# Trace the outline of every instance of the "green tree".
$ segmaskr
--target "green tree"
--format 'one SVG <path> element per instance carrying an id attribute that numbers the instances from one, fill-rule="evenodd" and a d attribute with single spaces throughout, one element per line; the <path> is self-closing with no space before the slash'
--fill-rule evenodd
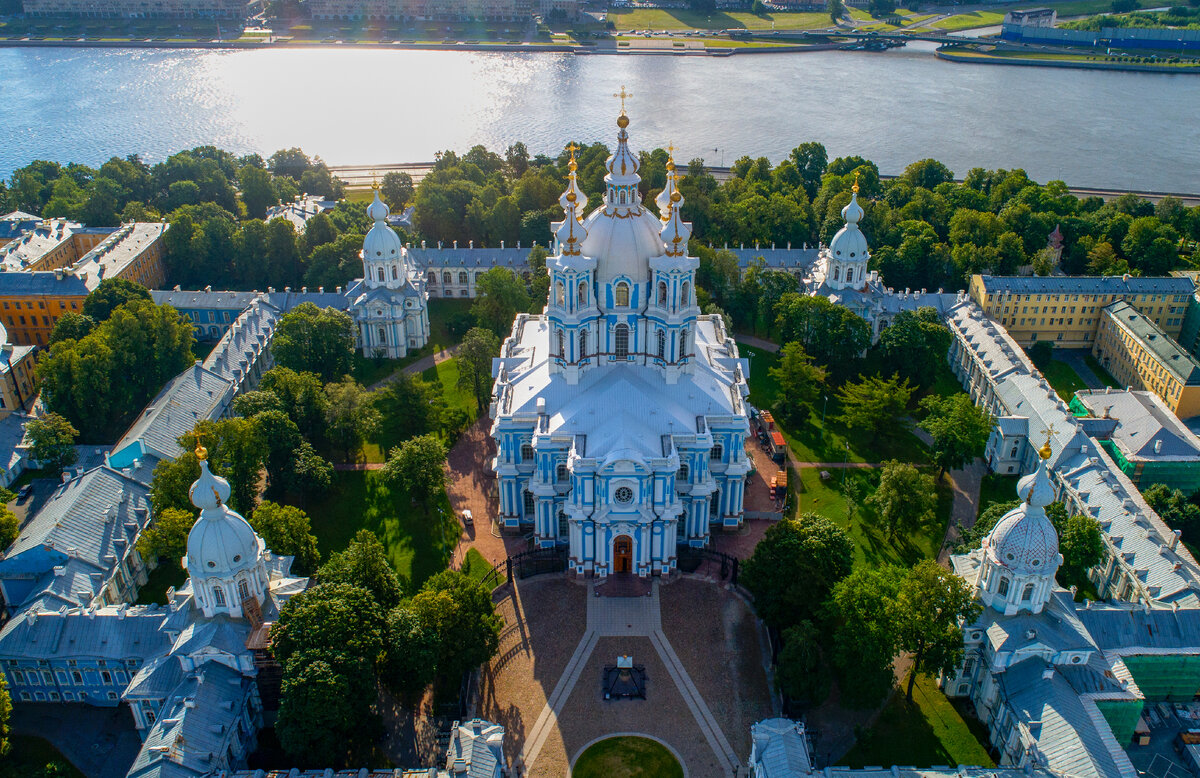
<path id="1" fill-rule="evenodd" d="M 1155 484 L 1142 492 L 1143 496 L 1152 509 L 1173 529 L 1181 531 L 1185 539 L 1192 542 L 1200 538 L 1200 508 L 1189 501 L 1179 488 L 1172 490 L 1162 484 Z"/>
<path id="2" fill-rule="evenodd" d="M 140 534 L 137 544 L 139 554 L 146 560 L 162 559 L 177 562 L 186 555 L 188 534 L 196 520 L 195 514 L 191 511 L 171 507 L 155 512 L 154 520 L 150 526 Z"/>
<path id="3" fill-rule="evenodd" d="M 774 408 L 775 412 L 784 420 L 793 425 L 801 423 L 807 418 L 813 403 L 825 386 L 826 376 L 825 370 L 812 364 L 812 360 L 799 342 L 790 342 L 783 347 L 778 365 L 769 369 L 767 374 L 778 384 L 778 393 Z"/>
<path id="4" fill-rule="evenodd" d="M 413 608 L 411 602 L 406 602 L 391 610 L 388 615 L 386 629 L 388 651 L 386 663 L 381 672 L 381 679 L 390 689 L 411 698 L 421 693 L 435 678 L 437 671 L 437 661 L 442 649 L 436 623 L 426 623 L 419 612 Z"/>
<path id="5" fill-rule="evenodd" d="M 332 486 L 334 471 L 333 464 L 320 455 L 312 445 L 303 440 L 294 452 L 290 476 L 290 488 L 304 497 L 325 492 Z"/>
<path id="6" fill-rule="evenodd" d="M 4 675 L 0 673 L 0 757 L 4 757 L 9 753 L 10 745 L 9 737 L 10 733 L 11 699 L 8 691 L 6 679 Z"/>
<path id="7" fill-rule="evenodd" d="M 740 580 L 753 595 L 756 612 L 770 625 L 782 629 L 807 619 L 813 619 L 835 584 L 851 571 L 854 545 L 844 530 L 818 514 L 804 513 L 794 519 L 786 519 L 770 526 L 749 559 L 744 563 Z"/>
<path id="8" fill-rule="evenodd" d="M 284 412 L 284 406 L 278 395 L 271 391 L 263 390 L 254 390 L 237 395 L 234 399 L 232 405 L 233 412 L 237 415 L 247 418 L 251 418 L 261 413 L 272 411 Z"/>
<path id="9" fill-rule="evenodd" d="M 377 434 L 380 424 L 380 415 L 369 392 L 348 375 L 340 381 L 327 384 L 325 390 L 328 400 L 325 410 L 326 431 L 331 442 L 342 450 L 347 460 L 360 448 L 364 441 Z"/>
<path id="10" fill-rule="evenodd" d="M 382 198 L 394 213 L 400 213 L 408 203 L 412 201 L 414 194 L 414 188 L 411 176 L 407 173 L 402 171 L 394 171 L 386 174 L 381 181 L 380 193 Z"/>
<path id="11" fill-rule="evenodd" d="M 249 522 L 264 542 L 267 548 L 277 554 L 294 557 L 292 569 L 295 574 L 303 576 L 311 575 L 316 569 L 320 561 L 316 537 L 312 534 L 310 520 L 306 513 L 298 508 L 267 501 L 256 507 Z"/>
<path id="12" fill-rule="evenodd" d="M 9 490 L 0 490 L 0 552 L 6 551 L 19 536 L 20 532 L 20 522 L 8 505 L 16 497 Z"/>
<path id="13" fill-rule="evenodd" d="M 82 309 L 82 314 L 97 322 L 102 322 L 108 319 L 114 309 L 130 301 L 139 299 L 149 301 L 151 297 L 147 289 L 139 284 L 125 279 L 115 278 L 106 278 L 85 298 Z"/>
<path id="14" fill-rule="evenodd" d="M 390 489 L 403 491 L 427 511 L 431 500 L 444 491 L 446 482 L 445 465 L 448 453 L 445 444 L 433 434 L 426 434 L 405 441 L 391 451 L 380 476 Z"/>
<path id="15" fill-rule="evenodd" d="M 251 513 L 257 500 L 260 477 L 267 456 L 267 448 L 254 420 L 234 417 L 211 422 L 205 420 L 197 424 L 196 431 L 202 433 L 205 444 L 209 451 L 209 461 L 214 473 L 219 474 L 229 481 L 231 490 L 230 505 L 236 510 L 245 514 Z"/>
<path id="16" fill-rule="evenodd" d="M 330 650 L 297 655 L 285 665 L 281 689 L 282 698 L 275 728 L 282 748 L 296 764 L 316 764 L 339 767 L 347 763 L 349 751 L 364 739 L 364 732 L 370 731 L 363 723 L 371 719 L 371 706 L 376 696 L 376 688 L 369 663 L 361 658 Z"/>
<path id="17" fill-rule="evenodd" d="M 1006 513 L 1020 505 L 1018 501 L 1014 500 L 1000 503 L 994 503 L 979 513 L 974 524 L 968 528 L 960 527 L 961 535 L 960 542 L 955 548 L 956 553 L 965 553 L 980 547 L 983 539 L 988 535 L 995 525 Z"/>
<path id="18" fill-rule="evenodd" d="M 333 308 L 318 308 L 314 303 L 306 302 L 297 306 L 279 320 L 271 349 L 277 365 L 299 372 L 314 372 L 325 381 L 332 381 L 349 372 L 354 348 L 354 325 L 349 315 Z"/>
<path id="19" fill-rule="evenodd" d="M 324 582 L 349 584 L 365 589 L 384 610 L 389 610 L 399 604 L 402 593 L 407 587 L 407 582 L 402 580 L 391 566 L 386 551 L 375 534 L 367 530 L 360 530 L 344 551 L 333 553 L 318 571 L 318 579 Z"/>
<path id="20" fill-rule="evenodd" d="M 495 267 L 478 276 L 476 280 L 477 295 L 472 307 L 472 312 L 480 326 L 502 336 L 510 330 L 517 313 L 527 311 L 530 306 L 530 300 L 524 283 L 509 268 Z"/>
<path id="21" fill-rule="evenodd" d="M 292 597 L 280 611 L 278 620 L 271 629 L 271 652 L 285 666 L 295 655 L 316 651 L 330 651 L 365 660 L 372 669 L 385 659 L 384 626 L 384 611 L 368 590 L 347 582 L 322 578 L 320 583 Z"/>
<path id="22" fill-rule="evenodd" d="M 876 435 L 901 428 L 900 418 L 904 413 L 913 390 L 909 381 L 894 374 L 889 380 L 875 376 L 866 376 L 857 382 L 846 382 L 839 391 L 838 397 L 841 407 L 840 420 L 849 428 Z"/>
<path id="23" fill-rule="evenodd" d="M 74 442 L 79 433 L 65 417 L 53 412 L 48 412 L 26 424 L 26 435 L 30 442 L 29 449 L 29 457 L 54 471 L 59 472 L 76 461 L 77 455 Z"/>
<path id="24" fill-rule="evenodd" d="M 56 343 L 66 340 L 81 340 L 94 330 L 96 323 L 87 316 L 73 312 L 67 312 L 58 319 L 55 324 L 48 341 L 48 345 L 52 346 Z"/>
<path id="25" fill-rule="evenodd" d="M 842 697 L 851 706 L 872 707 L 888 693 L 894 683 L 893 664 L 898 639 L 893 618 L 894 604 L 905 570 L 893 565 L 857 568 L 834 587 L 829 602 L 829 614 L 833 624 L 831 655 L 837 674 Z"/>
<path id="26" fill-rule="evenodd" d="M 452 683 L 456 683 L 461 676 L 488 661 L 497 653 L 503 620 L 495 611 L 490 591 L 475 580 L 456 570 L 446 570 L 430 578 L 419 593 L 411 600 L 411 608 L 423 623 L 431 625 L 438 637 L 439 653 L 437 663 L 438 672 Z"/>
<path id="27" fill-rule="evenodd" d="M 924 188 L 932 191 L 940 184 L 953 182 L 953 173 L 941 162 L 931 159 L 925 159 L 910 164 L 899 178 L 914 187 Z"/>
<path id="28" fill-rule="evenodd" d="M 782 296 L 777 306 L 781 342 L 798 341 L 817 363 L 843 375 L 853 368 L 871 341 L 870 327 L 864 319 L 843 306 L 833 303 L 824 297 L 789 293 Z"/>
<path id="29" fill-rule="evenodd" d="M 267 472 L 267 489 L 269 493 L 277 495 L 290 486 L 295 454 L 303 440 L 298 427 L 282 410 L 266 410 L 250 417 L 251 424 L 262 445 L 263 463 Z M 275 396 L 270 393 L 261 393 L 271 397 Z"/>
<path id="30" fill-rule="evenodd" d="M 913 662 L 906 693 L 910 703 L 917 673 L 932 675 L 952 672 L 959 663 L 963 650 L 962 624 L 972 622 L 980 612 L 980 605 L 975 601 L 973 587 L 954 573 L 941 567 L 933 560 L 922 560 L 905 575 L 900 584 L 893 613 L 897 636 L 897 648 L 912 654 Z"/>
<path id="31" fill-rule="evenodd" d="M 822 655 L 820 630 L 813 622 L 806 620 L 786 629 L 782 632 L 783 644 L 777 663 L 776 681 L 780 690 L 794 701 L 809 706 L 819 705 L 829 695 L 829 672 Z"/>
<path id="32" fill-rule="evenodd" d="M 491 394 L 492 382 L 492 360 L 499 355 L 501 345 L 498 337 L 489 330 L 480 327 L 476 327 L 467 332 L 460 347 L 457 357 L 459 372 L 457 388 L 470 392 L 475 399 L 478 411 L 483 411 L 487 406 Z"/>
<path id="33" fill-rule="evenodd" d="M 194 515 L 195 509 L 190 500 L 189 491 L 192 483 L 196 481 L 200 473 L 199 462 L 194 453 L 184 445 L 184 452 L 174 459 L 163 459 L 154 467 L 150 488 L 150 496 L 152 513 L 157 516 L 167 509 L 175 509 Z M 194 442 L 194 437 L 185 436 Z"/>
<path id="34" fill-rule="evenodd" d="M 277 202 L 277 196 L 270 173 L 261 167 L 248 165 L 241 168 L 238 172 L 238 178 L 243 202 L 246 208 L 247 215 L 252 219 L 264 219 L 268 208 Z"/>
<path id="35" fill-rule="evenodd" d="M 446 406 L 441 384 L 424 380 L 418 376 L 402 373 L 374 393 L 374 402 L 381 415 L 381 436 L 388 440 L 401 441 L 420 435 L 439 431 L 442 427 Z"/>
<path id="36" fill-rule="evenodd" d="M 1057 581 L 1064 587 L 1085 587 L 1088 583 L 1088 571 L 1101 562 L 1104 556 L 1103 530 L 1095 519 L 1083 514 L 1068 515 L 1064 503 L 1056 502 L 1047 507 L 1046 512 L 1051 519 L 1059 538 L 1059 549 L 1063 562 L 1057 572 Z"/>
<path id="37" fill-rule="evenodd" d="M 328 405 L 328 399 L 320 376 L 312 372 L 303 371 L 298 372 L 289 368 L 278 366 L 263 374 L 259 387 L 261 391 L 268 391 L 276 395 L 283 405 L 283 409 L 297 425 L 307 440 L 320 440 L 324 436 L 325 420 L 325 412 Z"/>
<path id="38" fill-rule="evenodd" d="M 918 425 L 933 438 L 932 455 L 933 463 L 939 466 L 939 476 L 949 469 L 962 467 L 981 454 L 991 433 L 993 420 L 987 411 L 974 405 L 969 396 L 963 392 L 947 397 L 931 395 L 921 401 L 920 406 L 925 416 Z"/>
<path id="39" fill-rule="evenodd" d="M 930 386 L 946 362 L 947 354 L 953 337 L 934 308 L 926 306 L 913 311 L 901 311 L 880 335 L 878 346 L 888 369 L 914 381 L 920 386 Z"/>
<path id="40" fill-rule="evenodd" d="M 815 199 L 828 163 L 827 151 L 820 142 L 806 142 L 791 150 L 790 157 L 801 178 L 806 194 L 810 200 Z"/>
<path id="41" fill-rule="evenodd" d="M 895 460 L 889 460 L 884 463 L 878 488 L 868 499 L 876 509 L 881 523 L 886 530 L 889 538 L 894 539 L 898 530 L 909 530 L 925 525 L 933 519 L 937 501 L 936 482 L 931 475 L 923 474 L 912 465 Z"/>
<path id="42" fill-rule="evenodd" d="M 842 0 L 828 0 L 827 7 L 830 18 L 833 23 L 837 24 L 846 13 Z"/>

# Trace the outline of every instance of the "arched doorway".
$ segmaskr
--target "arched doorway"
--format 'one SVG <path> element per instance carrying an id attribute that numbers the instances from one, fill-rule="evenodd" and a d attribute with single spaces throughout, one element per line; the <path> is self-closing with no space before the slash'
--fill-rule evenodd
<path id="1" fill-rule="evenodd" d="M 616 573 L 627 573 L 632 572 L 632 541 L 630 537 L 626 535 L 621 535 L 615 539 L 613 547 L 613 571 Z"/>

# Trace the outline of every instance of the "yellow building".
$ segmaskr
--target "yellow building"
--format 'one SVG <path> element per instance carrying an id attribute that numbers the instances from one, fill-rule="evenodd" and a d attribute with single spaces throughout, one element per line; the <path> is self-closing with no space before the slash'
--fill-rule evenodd
<path id="1" fill-rule="evenodd" d="M 25 229 L 25 224 L 18 221 L 9 221 L 5 224 L 20 231 L 0 247 L 0 264 L 8 271 L 27 271 L 51 270 L 72 265 L 115 232 L 116 228 L 87 228 L 78 223 L 62 219 L 55 218 L 38 221 L 30 229 Z"/>
<path id="2" fill-rule="evenodd" d="M 1127 386 L 1154 392 L 1177 417 L 1186 418 L 1200 414 L 1200 363 L 1145 315 L 1128 303 L 1119 301 L 1102 308 L 1101 319 L 1092 353 L 1117 381 Z"/>
<path id="3" fill-rule="evenodd" d="M 5 341 L 0 347 L 0 419 L 17 410 L 26 411 L 32 407 L 36 394 L 34 369 L 36 348 L 32 346 L 16 346 Z"/>
<path id="4" fill-rule="evenodd" d="M 1028 346 L 1039 340 L 1047 340 L 1062 348 L 1091 348 L 1096 341 L 1104 307 L 1116 301 L 1126 301 L 1172 338 L 1178 336 L 1190 301 L 1195 291 L 1194 281 L 1184 277 L 1085 276 L 999 276 L 973 275 L 969 287 L 970 296 L 990 318 L 1002 324 L 1019 345 Z"/>
<path id="5" fill-rule="evenodd" d="M 40 271 L 13 271 L 0 264 L 0 322 L 7 328 L 12 344 L 45 346 L 59 317 L 68 312 L 81 312 L 84 299 L 104 278 L 122 278 L 153 288 L 165 285 L 162 237 L 169 225 L 157 223 L 131 223 L 116 230 L 69 267 Z"/>

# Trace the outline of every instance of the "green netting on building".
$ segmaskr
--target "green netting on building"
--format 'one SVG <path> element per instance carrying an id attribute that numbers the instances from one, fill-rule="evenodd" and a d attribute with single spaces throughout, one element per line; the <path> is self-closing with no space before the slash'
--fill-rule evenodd
<path id="1" fill-rule="evenodd" d="M 1091 415 L 1090 411 L 1086 407 L 1078 398 L 1073 396 L 1069 404 L 1069 408 L 1075 417 L 1087 417 Z"/>
<path id="2" fill-rule="evenodd" d="M 1103 440 L 1099 443 L 1111 457 L 1121 470 L 1124 473 L 1132 479 L 1136 470 L 1136 465 L 1125 458 L 1119 448 L 1111 440 Z"/>
<path id="3" fill-rule="evenodd" d="M 1096 704 L 1111 729 L 1118 742 L 1122 745 L 1128 745 L 1132 740 L 1134 732 L 1143 710 L 1143 704 L 1142 700 L 1120 701 L 1097 700 Z"/>
<path id="4" fill-rule="evenodd" d="M 1200 689 L 1200 656 L 1134 656 L 1124 657 L 1124 662 L 1148 702 L 1169 701 L 1191 701 Z"/>

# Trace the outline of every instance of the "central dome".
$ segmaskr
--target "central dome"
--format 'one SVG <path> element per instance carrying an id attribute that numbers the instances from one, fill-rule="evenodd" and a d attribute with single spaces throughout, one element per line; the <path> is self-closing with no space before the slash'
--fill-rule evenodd
<path id="1" fill-rule="evenodd" d="M 386 224 L 386 219 L 389 213 L 387 206 L 380 198 L 376 190 L 373 202 L 367 207 L 367 216 L 373 220 L 374 224 L 367 234 L 364 240 L 363 259 L 367 261 L 395 260 L 402 255 L 402 243 L 397 233 Z"/>
<path id="2" fill-rule="evenodd" d="M 596 281 L 601 284 L 609 283 L 618 278 L 625 277 L 638 284 L 650 282 L 650 275 L 648 259 L 664 254 L 664 245 L 660 238 L 661 222 L 646 209 L 640 208 L 623 218 L 605 213 L 605 208 L 601 207 L 596 210 L 583 221 L 588 235 L 582 245 L 583 254 L 596 259 Z"/>

